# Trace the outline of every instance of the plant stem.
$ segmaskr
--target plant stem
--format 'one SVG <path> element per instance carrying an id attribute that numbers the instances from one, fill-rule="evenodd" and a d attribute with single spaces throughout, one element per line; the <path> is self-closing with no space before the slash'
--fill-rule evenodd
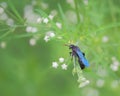
<path id="1" fill-rule="evenodd" d="M 78 23 L 80 22 L 80 18 L 79 13 L 78 6 L 77 2 L 78 4 L 78 0 L 74 0 L 76 12 Z"/>

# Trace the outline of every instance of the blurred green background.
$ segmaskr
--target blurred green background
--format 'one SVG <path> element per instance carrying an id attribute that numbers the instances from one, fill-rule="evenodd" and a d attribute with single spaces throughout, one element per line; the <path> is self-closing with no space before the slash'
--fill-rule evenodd
<path id="1" fill-rule="evenodd" d="M 119 38 L 120 24 L 120 0 L 0 0 L 0 96 L 114 96 L 119 96 L 120 84 L 120 73 L 119 69 L 120 55 L 120 42 Z M 69 55 L 69 49 L 63 46 L 70 41 L 77 42 L 80 47 L 86 54 L 86 56 L 90 63 L 90 67 L 83 71 L 84 75 L 90 82 L 90 84 L 82 88 L 78 88 L 77 76 L 73 76 L 72 73 L 73 65 Z M 48 25 L 35 23 L 37 19 L 42 14 L 34 10 L 39 10 L 43 10 L 43 14 L 44 13 L 49 15 L 53 11 L 57 13 L 54 19 L 54 22 L 51 22 Z M 56 22 L 61 22 L 63 28 L 61 29 L 55 27 L 55 32 L 56 36 L 62 36 L 63 38 L 59 40 L 55 38 L 45 43 L 44 37 L 46 32 L 54 28 L 54 23 Z M 52 62 L 57 61 L 60 57 L 64 57 L 67 61 L 65 63 L 69 65 L 67 70 L 62 70 L 60 67 L 56 69 L 52 68 Z M 33 26 L 37 28 L 38 33 L 32 34 L 26 33 L 26 27 Z M 33 36 L 38 37 L 37 41 L 32 40 L 30 39 L 35 37 Z"/>

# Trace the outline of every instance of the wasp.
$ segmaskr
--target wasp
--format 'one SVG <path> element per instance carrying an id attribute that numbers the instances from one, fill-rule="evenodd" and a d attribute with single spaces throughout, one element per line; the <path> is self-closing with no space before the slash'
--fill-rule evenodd
<path id="1" fill-rule="evenodd" d="M 73 57 L 77 58 L 79 64 L 81 69 L 85 69 L 84 68 L 89 66 L 90 65 L 86 58 L 85 57 L 85 53 L 82 52 L 79 47 L 72 44 L 70 45 L 66 45 L 70 48 L 69 49 L 73 50 L 70 52 L 70 54 L 72 57 L 73 59 Z"/>

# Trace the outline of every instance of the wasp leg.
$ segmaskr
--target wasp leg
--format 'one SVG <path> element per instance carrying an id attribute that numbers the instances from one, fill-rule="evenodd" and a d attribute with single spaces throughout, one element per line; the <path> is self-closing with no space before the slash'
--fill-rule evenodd
<path id="1" fill-rule="evenodd" d="M 69 52 L 70 56 L 72 55 L 72 52 Z"/>
<path id="2" fill-rule="evenodd" d="M 77 59 L 75 55 L 73 55 L 73 60 L 74 68 L 76 68 L 76 61 Z"/>
<path id="3" fill-rule="evenodd" d="M 82 52 L 83 56 L 85 56 L 85 54 L 86 53 Z"/>
<path id="4" fill-rule="evenodd" d="M 73 53 L 71 52 L 69 52 L 70 56 L 72 57 L 71 60 L 73 60 Z"/>

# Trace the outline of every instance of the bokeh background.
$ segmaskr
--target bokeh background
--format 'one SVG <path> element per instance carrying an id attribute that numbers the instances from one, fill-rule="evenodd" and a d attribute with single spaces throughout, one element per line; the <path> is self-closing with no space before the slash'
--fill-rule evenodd
<path id="1" fill-rule="evenodd" d="M 120 28 L 120 0 L 0 0 L 0 96 L 114 96 L 120 96 L 119 89 L 120 91 L 120 72 L 119 68 L 120 62 L 120 38 L 119 34 Z M 91 66 L 83 71 L 84 76 L 91 82 L 86 87 L 78 88 L 77 76 L 72 76 L 73 63 L 70 58 L 69 53 L 69 49 L 63 45 L 71 41 L 79 46 L 86 54 L 86 56 Z M 60 66 L 56 69 L 52 67 L 52 62 L 57 61 L 61 57 L 65 58 L 65 63 L 68 64 L 67 70 L 62 70 Z M 52 38 L 47 42 L 44 37 L 49 30 L 54 30 L 55 36 L 56 37 Z M 51 13 L 54 17 L 50 22 L 41 22 L 42 17 L 47 18 Z M 56 27 L 56 23 L 58 24 Z"/>

